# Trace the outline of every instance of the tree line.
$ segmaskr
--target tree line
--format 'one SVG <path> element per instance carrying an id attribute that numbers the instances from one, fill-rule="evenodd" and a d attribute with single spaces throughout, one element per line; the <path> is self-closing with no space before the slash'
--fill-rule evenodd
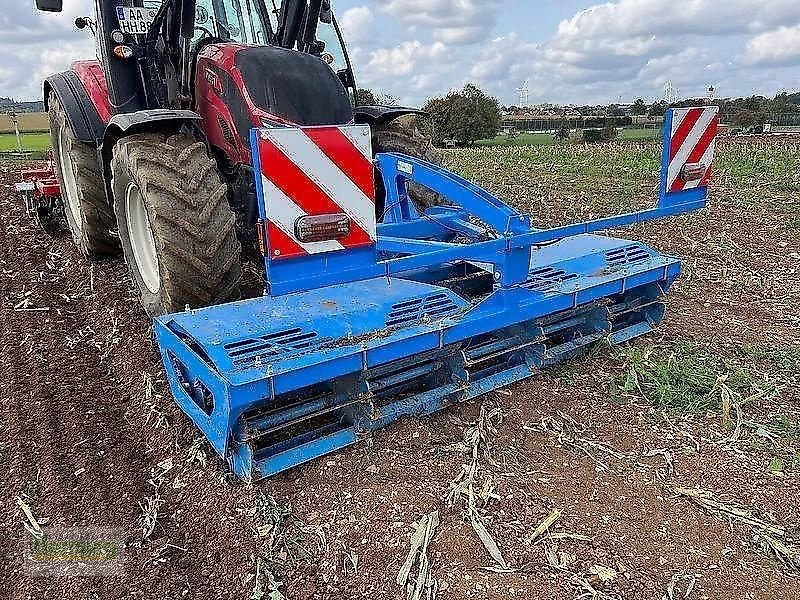
<path id="1" fill-rule="evenodd" d="M 44 112 L 44 104 L 42 101 L 24 102 L 20 102 L 13 99 L 12 98 L 0 97 L 0 113 L 15 112 L 19 113 Z"/>
<path id="2" fill-rule="evenodd" d="M 499 131 L 503 112 L 519 114 L 525 110 L 515 106 L 503 107 L 499 100 L 470 82 L 460 90 L 452 90 L 446 94 L 428 99 L 422 108 L 431 117 L 421 124 L 437 145 L 470 145 L 479 140 L 495 137 Z M 586 129 L 597 129 L 598 138 L 607 139 L 618 126 L 631 125 L 631 116 L 663 117 L 668 109 L 702 105 L 709 101 L 705 98 L 689 99 L 670 104 L 659 100 L 648 105 L 643 98 L 639 98 L 625 110 L 617 104 L 597 106 L 570 106 L 569 111 L 587 115 Z M 719 105 L 726 122 L 744 129 L 762 127 L 773 114 L 800 114 L 800 92 L 790 93 L 783 92 L 772 98 L 755 95 L 744 98 L 732 98 L 713 100 L 714 104 Z M 397 99 L 391 94 L 362 89 L 357 92 L 359 105 L 397 105 Z M 568 130 L 566 117 L 557 129 L 562 136 Z M 567 110 L 563 107 L 553 106 L 554 110 Z"/>

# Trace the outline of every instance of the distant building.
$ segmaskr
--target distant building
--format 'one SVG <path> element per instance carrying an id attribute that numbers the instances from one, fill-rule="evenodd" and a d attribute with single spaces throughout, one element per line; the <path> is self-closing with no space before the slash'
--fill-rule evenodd
<path id="1" fill-rule="evenodd" d="M 800 114 L 796 113 L 789 113 L 787 114 L 783 114 L 773 115 L 765 127 L 765 132 L 776 134 L 800 134 Z"/>

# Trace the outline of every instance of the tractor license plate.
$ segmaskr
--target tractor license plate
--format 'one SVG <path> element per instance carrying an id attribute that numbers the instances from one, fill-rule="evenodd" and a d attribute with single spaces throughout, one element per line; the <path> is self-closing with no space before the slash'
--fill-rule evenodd
<path id="1" fill-rule="evenodd" d="M 125 33 L 133 35 L 142 35 L 147 34 L 154 21 L 157 11 L 153 9 L 138 7 L 129 7 L 117 6 L 117 13 L 120 29 Z"/>

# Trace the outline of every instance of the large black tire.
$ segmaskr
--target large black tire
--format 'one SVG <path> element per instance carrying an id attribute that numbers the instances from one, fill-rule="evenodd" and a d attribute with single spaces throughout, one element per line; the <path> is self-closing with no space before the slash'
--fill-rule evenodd
<path id="1" fill-rule="evenodd" d="M 189 134 L 168 135 L 147 133 L 128 136 L 119 141 L 114 148 L 112 170 L 115 209 L 122 246 L 131 275 L 141 294 L 141 303 L 149 316 L 182 311 L 186 307 L 199 308 L 238 299 L 240 295 L 239 285 L 242 277 L 241 246 L 235 231 L 235 217 L 227 201 L 227 187 L 205 144 Z"/>
<path id="2" fill-rule="evenodd" d="M 52 93 L 49 98 L 49 116 L 52 145 L 56 168 L 61 187 L 63 204 L 68 227 L 76 244 L 83 255 L 91 259 L 99 259 L 120 254 L 120 241 L 113 231 L 116 227 L 116 221 L 111 207 L 108 203 L 106 196 L 102 170 L 95 147 L 77 140 L 67 121 L 64 111 L 56 95 Z"/>
<path id="3" fill-rule="evenodd" d="M 418 158 L 437 165 L 442 165 L 442 155 L 433 145 L 431 139 L 420 132 L 413 124 L 398 120 L 394 120 L 382 126 L 374 128 L 372 137 L 373 149 L 375 153 L 397 152 Z M 409 188 L 409 196 L 417 209 L 421 210 L 442 204 L 441 198 L 435 193 L 419 185 L 411 184 Z M 385 206 L 386 193 L 380 173 L 376 171 L 376 210 L 379 223 L 390 207 Z"/>

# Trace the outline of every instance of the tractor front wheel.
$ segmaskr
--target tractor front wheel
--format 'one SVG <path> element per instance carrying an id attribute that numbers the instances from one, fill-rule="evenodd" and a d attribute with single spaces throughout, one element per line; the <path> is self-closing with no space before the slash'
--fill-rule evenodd
<path id="1" fill-rule="evenodd" d="M 63 109 L 56 95 L 51 93 L 48 101 L 51 136 L 54 160 L 61 187 L 61 193 L 68 227 L 75 242 L 82 254 L 88 258 L 97 259 L 118 255 L 120 250 L 119 240 L 112 231 L 116 226 L 115 218 L 106 198 L 102 171 L 94 146 L 78 141 L 70 127 Z"/>
<path id="2" fill-rule="evenodd" d="M 217 165 L 204 143 L 187 134 L 164 135 L 146 133 L 125 137 L 115 145 L 111 169 L 115 209 L 124 255 L 133 279 L 140 293 L 144 310 L 151 316 L 214 305 L 237 299 L 242 275 L 241 262 L 241 247 L 235 232 L 235 218 L 227 199 L 228 191 Z"/>

